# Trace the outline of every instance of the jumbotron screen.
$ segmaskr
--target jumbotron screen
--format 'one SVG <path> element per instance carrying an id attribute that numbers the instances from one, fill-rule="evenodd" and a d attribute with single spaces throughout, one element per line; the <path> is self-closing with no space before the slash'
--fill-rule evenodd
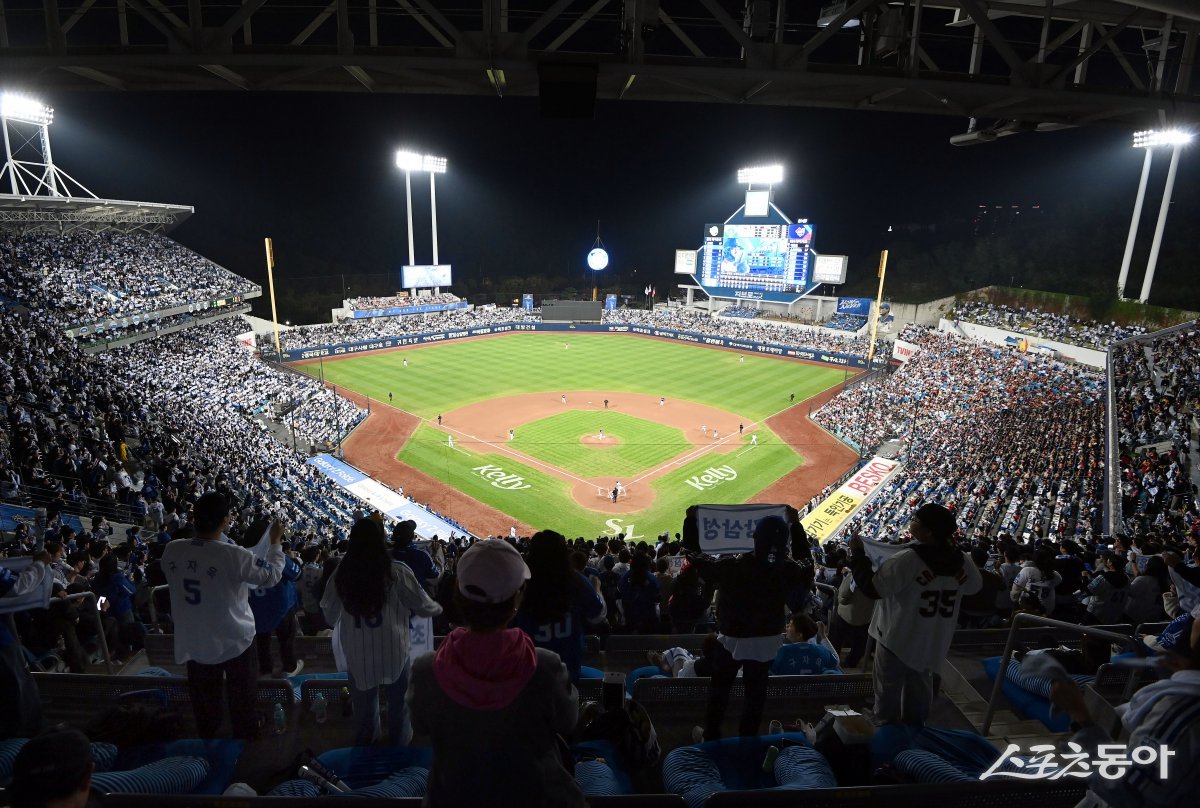
<path id="1" fill-rule="evenodd" d="M 757 291 L 782 292 L 804 292 L 810 285 L 810 260 L 814 229 L 811 223 L 791 224 L 716 224 L 706 226 L 700 277 L 700 285 Z"/>

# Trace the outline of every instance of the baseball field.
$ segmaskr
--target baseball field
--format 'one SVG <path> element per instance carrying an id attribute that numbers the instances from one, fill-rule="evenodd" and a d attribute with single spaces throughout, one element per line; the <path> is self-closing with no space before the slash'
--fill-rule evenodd
<path id="1" fill-rule="evenodd" d="M 813 399 L 846 379 L 845 370 L 815 364 L 621 334 L 551 334 L 519 333 L 299 363 L 299 367 L 362 404 L 370 399 L 371 415 L 344 444 L 347 461 L 482 533 L 553 528 L 570 536 L 624 533 L 642 537 L 679 529 L 685 507 L 696 503 L 798 502 L 841 474 L 854 460 L 853 454 L 806 419 Z"/>

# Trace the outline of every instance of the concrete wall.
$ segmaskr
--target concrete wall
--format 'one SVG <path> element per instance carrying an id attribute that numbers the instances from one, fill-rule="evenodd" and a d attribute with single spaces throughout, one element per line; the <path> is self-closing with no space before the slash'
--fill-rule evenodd
<path id="1" fill-rule="evenodd" d="M 1008 338 L 1027 339 L 1031 350 L 1039 345 L 1053 349 L 1063 356 L 1096 368 L 1106 368 L 1107 352 L 1056 341 L 1044 339 L 1006 330 L 963 321 L 954 322 L 943 319 L 939 322 L 938 331 L 963 334 L 971 338 L 994 344 L 1005 345 Z"/>
<path id="2" fill-rule="evenodd" d="M 921 325 L 934 326 L 952 310 L 955 298 L 954 296 L 950 296 L 920 304 L 892 303 L 892 312 L 898 325 L 897 331 L 907 323 L 913 322 Z"/>

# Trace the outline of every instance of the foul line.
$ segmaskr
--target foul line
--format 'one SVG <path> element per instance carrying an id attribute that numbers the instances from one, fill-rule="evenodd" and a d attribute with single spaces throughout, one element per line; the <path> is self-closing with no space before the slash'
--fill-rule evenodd
<path id="1" fill-rule="evenodd" d="M 502 452 L 522 462 L 542 467 L 556 476 L 563 477 L 589 485 L 595 485 L 590 481 L 576 476 L 564 470 L 560 467 L 550 465 L 511 449 L 501 444 L 497 444 L 474 436 L 449 426 L 441 425 L 441 429 L 453 432 L 468 438 L 478 443 L 488 446 L 497 451 Z M 432 425 L 433 421 L 427 422 Z"/>

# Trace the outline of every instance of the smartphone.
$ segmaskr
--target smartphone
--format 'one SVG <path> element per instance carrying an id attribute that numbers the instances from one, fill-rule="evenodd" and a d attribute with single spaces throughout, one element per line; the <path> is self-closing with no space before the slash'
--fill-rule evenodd
<path id="1" fill-rule="evenodd" d="M 102 608 L 108 601 L 106 597 L 100 596 L 97 601 L 98 608 Z"/>
<path id="2" fill-rule="evenodd" d="M 618 672 L 605 672 L 602 689 L 602 703 L 606 712 L 623 708 L 625 696 L 625 674 Z"/>

